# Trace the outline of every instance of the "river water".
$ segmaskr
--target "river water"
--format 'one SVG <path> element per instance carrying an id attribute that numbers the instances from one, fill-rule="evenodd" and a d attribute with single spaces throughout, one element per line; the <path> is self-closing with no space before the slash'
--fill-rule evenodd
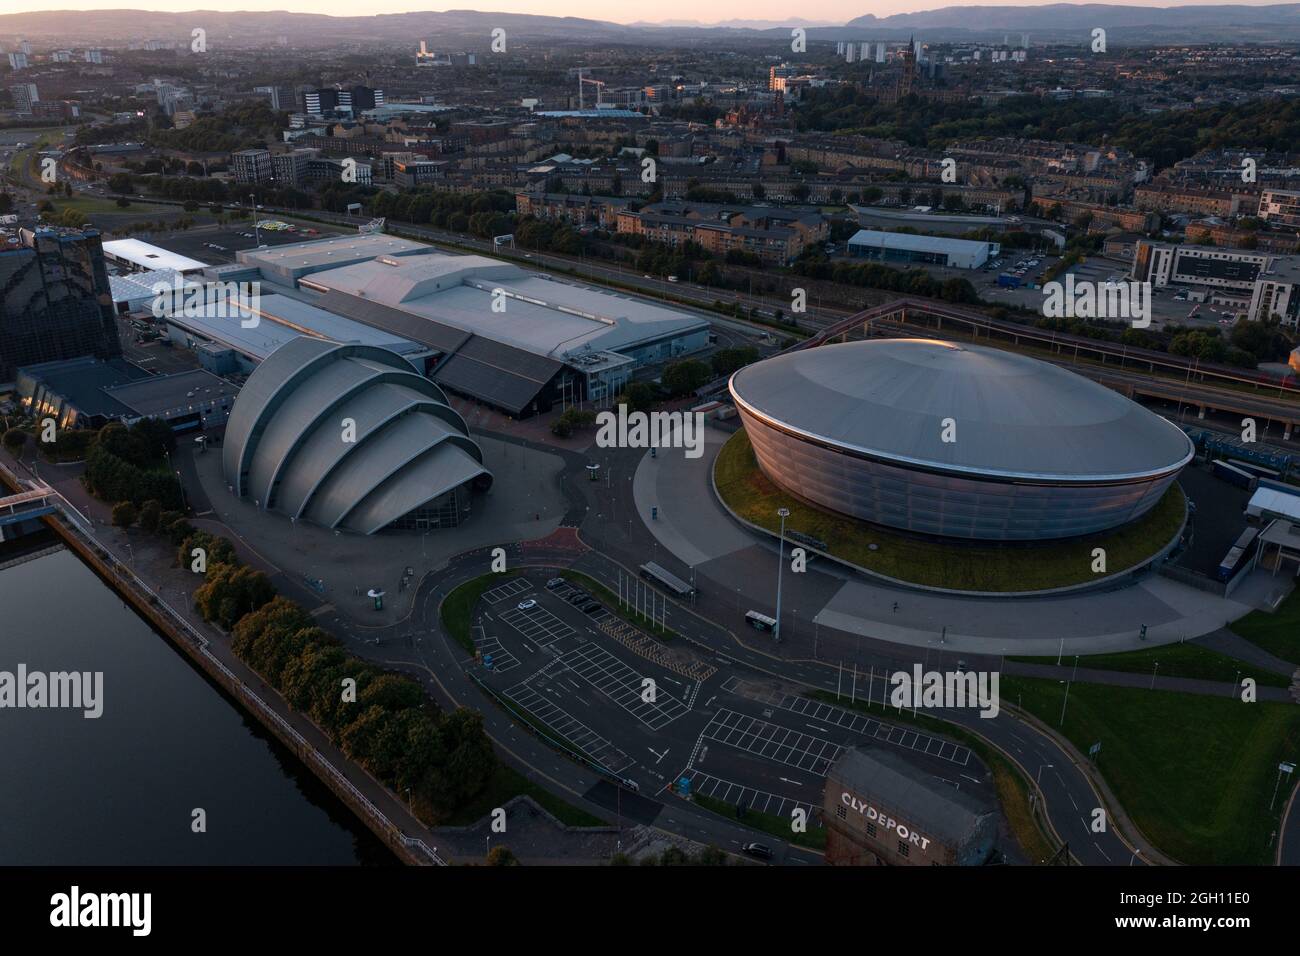
<path id="1" fill-rule="evenodd" d="M 393 865 L 397 860 L 293 755 L 245 714 L 71 553 L 64 550 L 0 570 L 0 671 L 79 671 L 103 671 L 102 716 L 86 720 L 81 710 L 0 708 L 0 865 Z M 195 809 L 206 811 L 206 832 L 192 832 Z"/>

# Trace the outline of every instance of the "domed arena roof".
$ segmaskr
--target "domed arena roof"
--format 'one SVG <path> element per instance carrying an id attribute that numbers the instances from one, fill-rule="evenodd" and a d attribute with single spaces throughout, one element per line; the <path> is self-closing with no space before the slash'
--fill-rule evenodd
<path id="1" fill-rule="evenodd" d="M 1114 391 L 1050 363 L 999 349 L 922 339 L 883 339 L 827 345 L 783 354 L 741 369 L 731 378 L 730 389 L 741 410 L 777 429 L 852 454 L 939 472 L 1065 483 L 1121 480 L 1175 473 L 1192 458 L 1195 449 L 1182 429 Z"/>
<path id="2" fill-rule="evenodd" d="M 371 346 L 339 344 L 302 336 L 278 348 L 250 376 L 231 411 L 222 452 L 225 478 L 236 495 L 253 499 L 258 506 L 328 527 L 371 534 L 468 482 L 491 482 L 481 451 L 441 389 L 394 352 Z"/>

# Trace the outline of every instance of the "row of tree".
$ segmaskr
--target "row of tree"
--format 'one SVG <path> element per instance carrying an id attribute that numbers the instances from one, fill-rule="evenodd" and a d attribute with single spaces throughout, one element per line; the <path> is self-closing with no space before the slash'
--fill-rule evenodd
<path id="1" fill-rule="evenodd" d="M 182 507 L 183 497 L 178 479 L 171 470 L 163 467 L 164 452 L 170 450 L 175 438 L 168 425 L 155 419 L 146 419 L 130 428 L 118 422 L 110 423 L 101 428 L 87 451 L 83 482 L 91 493 L 103 500 L 112 502 L 129 501 L 137 505 L 150 500 L 158 501 L 163 508 L 174 509 Z"/>
<path id="2" fill-rule="evenodd" d="M 395 792 L 409 795 L 414 812 L 425 822 L 434 826 L 483 791 L 496 768 L 496 757 L 479 714 L 463 708 L 444 714 L 428 699 L 417 682 L 351 656 L 301 606 L 277 595 L 243 615 L 232 628 L 233 652 L 274 686 L 295 710 L 310 717 L 351 758 Z M 247 590 L 224 565 L 208 572 L 213 594 L 202 598 L 209 604 L 243 600 Z"/>
<path id="3" fill-rule="evenodd" d="M 159 500 L 148 500 L 137 509 L 130 501 L 121 501 L 113 510 L 113 524 L 126 527 L 136 523 L 147 532 L 164 534 L 175 548 L 179 566 L 204 573 L 204 580 L 194 592 L 194 606 L 201 616 L 231 633 L 234 653 L 280 692 L 295 710 L 311 718 L 345 754 L 398 793 L 408 794 L 413 809 L 424 822 L 434 826 L 483 791 L 497 766 L 495 753 L 483 729 L 482 716 L 464 709 L 444 714 L 426 696 L 419 683 L 348 654 L 339 641 L 320 628 L 305 608 L 278 594 L 267 575 L 241 562 L 231 541 L 194 527 L 179 511 L 165 510 Z M 147 437 L 111 434 L 99 447 L 103 455 L 112 447 L 119 462 L 146 457 L 131 439 Z"/>
<path id="4" fill-rule="evenodd" d="M 793 273 L 843 284 L 885 290 L 903 294 L 936 298 L 950 303 L 975 304 L 980 302 L 978 294 L 968 279 L 957 277 L 938 280 L 922 269 L 901 270 L 877 263 L 853 263 L 842 261 L 833 262 L 822 255 L 818 254 L 797 260 L 792 267 Z"/>

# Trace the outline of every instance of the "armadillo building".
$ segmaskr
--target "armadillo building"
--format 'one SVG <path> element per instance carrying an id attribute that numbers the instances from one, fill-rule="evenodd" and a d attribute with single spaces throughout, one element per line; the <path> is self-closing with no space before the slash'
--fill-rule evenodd
<path id="1" fill-rule="evenodd" d="M 223 451 L 223 471 L 231 492 L 263 508 L 330 528 L 370 535 L 385 529 L 423 529 L 456 525 L 468 514 L 472 493 L 489 487 L 493 478 L 484 466 L 482 452 L 441 388 L 420 374 L 399 354 L 375 346 L 333 343 L 303 335 L 277 348 L 250 376 L 230 414 Z"/>
<path id="2" fill-rule="evenodd" d="M 862 520 L 915 533 L 965 539 L 1025 542 L 1101 532 L 1137 519 L 1153 508 L 1195 451 L 1183 430 L 1125 397 L 1072 372 L 1029 357 L 997 349 L 922 339 L 884 339 L 831 344 L 786 353 L 741 369 L 732 376 L 730 388 L 762 472 L 785 491 L 815 505 Z"/>

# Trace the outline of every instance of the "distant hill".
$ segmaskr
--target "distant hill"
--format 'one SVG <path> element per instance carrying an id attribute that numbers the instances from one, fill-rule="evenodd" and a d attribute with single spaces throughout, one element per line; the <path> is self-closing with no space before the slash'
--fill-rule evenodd
<path id="1" fill-rule="evenodd" d="M 1101 26 L 1109 31 L 1140 30 L 1143 35 L 1199 32 L 1202 42 L 1229 40 L 1243 31 L 1250 32 L 1280 28 L 1288 39 L 1300 38 L 1300 4 L 1249 5 L 1186 5 L 1158 8 L 1127 5 L 1054 3 L 1040 6 L 953 6 L 880 18 L 869 14 L 850 20 L 845 27 L 894 32 L 910 31 L 955 31 L 965 33 L 1011 31 L 1055 35 L 1067 31 L 1088 31 Z"/>
<path id="2" fill-rule="evenodd" d="M 705 25 L 680 21 L 621 24 L 592 19 L 459 10 L 337 17 L 303 13 L 190 11 L 182 13 L 121 10 L 54 11 L 0 15 L 0 37 L 20 36 L 74 46 L 101 45 L 144 38 L 188 40 L 194 27 L 205 28 L 210 43 L 228 39 L 242 47 L 271 44 L 282 34 L 295 50 L 352 42 L 407 43 L 414 49 L 423 38 L 432 49 L 487 49 L 492 29 L 505 28 L 508 40 L 574 43 L 669 43 L 673 40 L 759 42 L 789 37 L 790 21 L 732 19 Z M 1056 3 L 1040 6 L 953 6 L 885 17 L 862 15 L 839 27 L 815 20 L 804 21 L 810 38 L 822 40 L 906 37 L 911 32 L 928 41 L 1000 37 L 1004 33 L 1029 33 L 1033 42 L 1076 41 L 1098 26 L 1108 29 L 1108 42 L 1116 46 L 1166 42 L 1300 42 L 1300 3 L 1253 6 L 1232 4 L 1156 8 L 1125 5 Z"/>
<path id="3" fill-rule="evenodd" d="M 188 40 L 194 27 L 206 30 L 210 42 L 223 37 L 239 39 L 242 45 L 274 42 L 277 36 L 284 35 L 295 49 L 345 41 L 409 42 L 414 49 L 423 38 L 431 49 L 446 49 L 446 40 L 480 39 L 485 51 L 493 28 L 502 28 L 517 39 L 622 39 L 630 34 L 625 26 L 591 19 L 482 12 L 467 10 L 338 17 L 280 11 L 225 12 L 205 10 L 182 12 L 162 12 L 122 9 L 83 11 L 52 11 L 0 15 L 0 36 L 23 36 L 31 40 L 55 38 L 71 45 L 100 45 L 115 41 L 149 38 Z"/>

